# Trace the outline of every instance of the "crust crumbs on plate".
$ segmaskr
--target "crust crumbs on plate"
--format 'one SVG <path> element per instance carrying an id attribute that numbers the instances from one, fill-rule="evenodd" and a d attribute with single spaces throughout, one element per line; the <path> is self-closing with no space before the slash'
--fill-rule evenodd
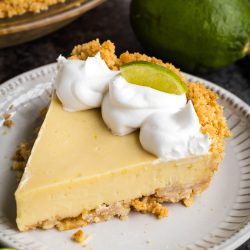
<path id="1" fill-rule="evenodd" d="M 75 232 L 72 236 L 72 240 L 73 240 L 79 243 L 83 243 L 85 239 L 86 236 L 84 231 L 83 230 L 79 230 Z"/>
<path id="2" fill-rule="evenodd" d="M 11 118 L 11 114 L 7 113 L 4 113 L 3 116 L 4 120 L 3 125 L 4 126 L 9 128 L 13 126 L 14 122 L 9 118 Z"/>
<path id="3" fill-rule="evenodd" d="M 77 231 L 72 235 L 71 239 L 80 244 L 84 247 L 86 247 L 88 242 L 92 239 L 93 235 L 92 234 L 88 234 L 88 235 L 82 230 L 81 229 Z"/>

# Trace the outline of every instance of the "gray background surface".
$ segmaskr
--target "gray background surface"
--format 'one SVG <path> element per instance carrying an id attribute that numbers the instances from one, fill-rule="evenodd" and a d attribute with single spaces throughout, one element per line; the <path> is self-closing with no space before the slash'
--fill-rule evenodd
<path id="1" fill-rule="evenodd" d="M 32 69 L 55 61 L 59 53 L 67 56 L 75 45 L 80 44 L 99 37 L 101 41 L 109 39 L 113 41 L 117 47 L 117 55 L 127 50 L 131 52 L 145 52 L 136 39 L 130 26 L 129 19 L 129 0 L 120 1 L 118 0 L 109 0 L 95 9 L 87 13 L 66 27 L 58 31 L 43 38 L 21 45 L 4 49 L 0 49 L 0 83 L 1 83 L 19 74 Z M 248 56 L 232 65 L 214 72 L 203 74 L 195 74 L 222 86 L 242 99 L 250 106 L 250 56 Z M 250 249 L 250 240 L 237 249 L 242 250 Z"/>

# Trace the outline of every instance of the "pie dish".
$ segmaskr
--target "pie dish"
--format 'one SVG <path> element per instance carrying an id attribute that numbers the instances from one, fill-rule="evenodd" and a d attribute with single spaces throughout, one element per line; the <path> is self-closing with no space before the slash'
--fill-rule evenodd
<path id="1" fill-rule="evenodd" d="M 40 227 L 45 229 L 55 226 L 59 229 L 63 230 L 109 219 L 114 216 L 125 217 L 132 208 L 138 211 L 152 213 L 160 218 L 167 215 L 167 209 L 161 206 L 162 202 L 176 202 L 183 201 L 186 206 L 191 205 L 193 198 L 207 188 L 224 155 L 224 138 L 231 136 L 222 112 L 222 108 L 216 101 L 217 95 L 199 83 L 193 83 L 187 82 L 188 89 L 187 98 L 192 101 L 200 123 L 202 133 L 207 133 L 211 141 L 209 152 L 203 155 L 188 157 L 179 160 L 157 161 L 157 157 L 151 155 L 142 148 L 138 140 L 138 131 L 122 137 L 121 138 L 112 134 L 102 120 L 98 109 L 70 113 L 63 110 L 62 104 L 54 94 L 43 124 L 29 156 L 29 147 L 21 146 L 18 151 L 13 165 L 15 169 L 22 169 L 28 160 L 27 167 L 16 192 L 18 228 L 23 231 Z M 98 52 L 109 67 L 114 70 L 119 69 L 120 65 L 133 61 L 143 60 L 162 65 L 179 75 L 179 71 L 170 64 L 165 64 L 160 60 L 136 53 L 132 54 L 125 52 L 118 59 L 114 53 L 114 46 L 109 40 L 100 45 L 98 39 L 89 43 L 77 46 L 73 51 L 70 59 L 86 60 L 89 56 L 93 56 Z"/>
<path id="2" fill-rule="evenodd" d="M 22 1 L 16 0 L 10 2 L 15 2 L 19 4 L 28 8 L 31 8 L 31 7 L 25 5 L 25 2 L 32 2 L 32 8 L 35 12 L 41 10 L 39 13 L 30 12 L 19 15 L 15 15 L 18 11 L 10 10 L 8 16 L 12 16 L 11 18 L 9 17 L 3 18 L 7 15 L 5 10 L 6 6 L 2 7 L 2 13 L 0 9 L 0 48 L 7 47 L 33 40 L 37 38 L 41 37 L 54 31 L 62 27 L 71 22 L 89 10 L 94 8 L 105 1 L 103 0 L 69 0 L 62 2 L 62 0 L 44 0 L 40 1 L 24 0 Z M 55 3 L 58 2 L 60 3 L 52 5 L 47 9 L 42 11 L 48 5 L 45 3 Z M 26 11 L 25 8 L 21 8 L 18 12 L 20 14 Z M 11 1 L 0 1 L 0 6 L 5 4 Z M 39 1 L 39 5 L 35 4 Z"/>
<path id="3" fill-rule="evenodd" d="M 65 0 L 45 0 L 39 1 L 35 0 L 25 0 L 21 1 L 19 0 L 9 1 L 4 0 L 0 2 L 0 18 L 4 18 L 8 17 L 8 18 L 12 17 L 16 15 L 21 15 L 25 13 L 30 12 L 38 13 L 43 10 L 46 10 L 52 5 L 65 2 Z"/>

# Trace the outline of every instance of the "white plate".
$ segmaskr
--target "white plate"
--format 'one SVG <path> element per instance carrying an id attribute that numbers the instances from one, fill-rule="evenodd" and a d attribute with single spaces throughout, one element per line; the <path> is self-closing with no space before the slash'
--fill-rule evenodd
<path id="1" fill-rule="evenodd" d="M 225 106 L 225 113 L 234 137 L 227 142 L 225 158 L 210 186 L 195 202 L 191 208 L 186 208 L 180 204 L 167 204 L 170 210 L 168 219 L 158 220 L 151 216 L 132 213 L 127 221 L 122 221 L 114 219 L 107 222 L 87 226 L 84 230 L 88 233 L 93 233 L 93 240 L 88 243 L 87 249 L 101 250 L 122 249 L 167 249 L 171 250 L 180 249 L 196 250 L 207 249 L 234 249 L 250 237 L 250 111 L 250 107 L 234 95 L 210 82 L 185 74 L 187 78 L 193 81 L 199 80 L 219 94 L 221 103 Z M 48 104 L 51 88 L 50 84 L 41 84 L 50 80 L 55 71 L 55 65 L 51 64 L 31 71 L 12 79 L 0 86 L 0 117 L 4 111 L 10 112 L 15 125 L 11 128 L 3 127 L 0 119 L 0 241 L 7 245 L 21 250 L 54 249 L 67 250 L 82 249 L 81 246 L 71 241 L 70 237 L 75 230 L 63 232 L 59 232 L 53 229 L 45 231 L 38 230 L 22 233 L 17 231 L 15 221 L 15 204 L 13 195 L 16 188 L 15 176 L 10 170 L 11 158 L 18 144 L 27 140 L 39 119 L 40 109 Z M 13 104 L 13 109 L 7 110 Z"/>

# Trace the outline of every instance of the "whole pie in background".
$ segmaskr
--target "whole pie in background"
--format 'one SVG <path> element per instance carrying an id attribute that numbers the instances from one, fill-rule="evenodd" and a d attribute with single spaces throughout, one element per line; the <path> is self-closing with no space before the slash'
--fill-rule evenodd
<path id="1" fill-rule="evenodd" d="M 11 1 L 7 0 L 3 0 L 1 1 L 0 2 L 0 18 L 11 18 L 11 17 L 24 14 L 28 12 L 38 13 L 49 8 L 49 6 L 59 3 L 62 3 L 66 1 L 64 0 L 13 0 Z"/>
<path id="2" fill-rule="evenodd" d="M 30 41 L 42 37 L 63 27 L 82 15 L 86 12 L 96 7 L 105 1 L 103 0 L 0 0 L 0 48 L 8 47 Z"/>

